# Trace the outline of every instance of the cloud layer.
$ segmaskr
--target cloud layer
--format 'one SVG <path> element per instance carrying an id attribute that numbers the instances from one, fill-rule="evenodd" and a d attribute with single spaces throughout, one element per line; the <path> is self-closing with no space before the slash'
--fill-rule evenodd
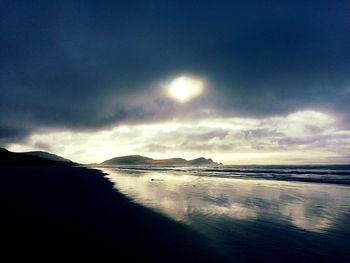
<path id="1" fill-rule="evenodd" d="M 348 32 L 350 22 L 348 18 L 349 2 L 340 0 L 335 3 L 328 1 L 217 1 L 147 1 L 133 4 L 128 1 L 107 2 L 91 1 L 61 1 L 55 4 L 40 0 L 27 2 L 6 0 L 0 2 L 0 89 L 0 146 L 23 142 L 41 130 L 101 131 L 120 125 L 146 125 L 176 119 L 184 122 L 200 118 L 251 119 L 261 122 L 267 119 L 312 109 L 336 117 L 338 126 L 349 128 L 350 73 L 350 36 Z M 204 95 L 185 105 L 181 105 L 163 95 L 161 89 L 162 85 L 181 75 L 192 75 L 204 80 L 208 84 Z M 284 138 L 271 127 L 247 132 L 245 142 L 249 144 L 249 138 L 256 140 L 255 147 L 264 147 L 264 143 L 258 143 L 260 136 L 272 138 L 280 147 L 285 144 L 298 146 L 323 144 L 328 146 L 330 138 L 313 136 L 304 139 Z M 222 148 L 220 141 L 226 130 L 208 132 L 219 133 L 216 147 Z M 193 142 L 183 142 L 187 149 L 199 147 Z M 148 145 L 149 150 L 160 146 Z M 229 131 L 225 138 L 233 136 Z M 339 133 L 333 140 L 338 141 Z M 234 141 L 228 144 L 233 147 Z"/>
<path id="2" fill-rule="evenodd" d="M 337 120 L 331 116 L 317 111 L 304 111 L 282 116 L 260 119 L 248 118 L 203 118 L 196 121 L 173 121 L 149 124 L 143 124 L 123 125 L 108 129 L 90 132 L 52 131 L 44 131 L 33 134 L 23 143 L 11 145 L 11 149 L 17 151 L 23 151 L 35 148 L 40 148 L 61 154 L 76 161 L 89 163 L 96 162 L 101 162 L 112 157 L 129 154 L 141 154 L 156 158 L 164 158 L 180 156 L 187 158 L 195 158 L 200 156 L 212 157 L 216 160 L 227 164 L 258 163 L 344 163 L 349 162 L 350 148 L 350 130 L 345 130 L 337 126 Z"/>

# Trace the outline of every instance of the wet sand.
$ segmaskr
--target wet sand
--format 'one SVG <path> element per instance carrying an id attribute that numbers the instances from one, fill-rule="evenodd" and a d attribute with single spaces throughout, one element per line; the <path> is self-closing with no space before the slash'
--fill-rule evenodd
<path id="1" fill-rule="evenodd" d="M 95 259 L 101 261 L 111 260 L 123 262 L 139 261 L 146 262 L 224 262 L 205 238 L 188 227 L 132 202 L 114 189 L 112 184 L 99 171 L 80 167 L 2 167 L 0 171 L 0 203 L 1 215 L 0 224 L 1 254 L 2 260 L 8 256 L 13 260 L 18 259 L 30 259 L 50 261 L 56 259 L 67 260 L 71 259 L 88 260 Z"/>
<path id="2" fill-rule="evenodd" d="M 273 180 L 262 180 L 227 178 L 191 175 L 186 171 L 148 171 L 131 169 L 106 168 L 107 177 L 115 184 L 116 189 L 137 202 L 191 227 L 211 241 L 217 249 L 228 260 L 232 262 L 264 262 L 268 263 L 277 262 L 350 262 L 350 187 L 336 184 L 296 182 Z"/>

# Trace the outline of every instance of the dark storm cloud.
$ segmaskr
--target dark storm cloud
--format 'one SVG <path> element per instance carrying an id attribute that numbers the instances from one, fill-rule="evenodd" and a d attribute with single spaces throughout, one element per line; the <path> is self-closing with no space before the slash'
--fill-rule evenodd
<path id="1" fill-rule="evenodd" d="M 19 129 L 14 128 L 0 127 L 0 146 L 2 146 L 4 144 L 11 142 L 19 142 L 23 137 L 27 135 L 29 131 L 25 128 Z"/>
<path id="2" fill-rule="evenodd" d="M 195 74 L 206 77 L 211 85 L 211 99 L 206 101 L 206 106 L 211 107 L 222 113 L 251 116 L 263 116 L 279 114 L 305 108 L 324 109 L 348 116 L 350 93 L 350 33 L 350 4 L 346 1 L 144 1 L 133 4 L 127 1 L 0 1 L 0 28 L 1 32 L 0 51 L 0 134 L 2 142 L 19 139 L 29 132 L 40 127 L 97 128 L 123 121 L 145 121 L 169 117 L 179 112 L 174 105 L 160 101 L 141 101 L 137 104 L 137 97 L 149 93 L 159 80 L 184 73 Z"/>

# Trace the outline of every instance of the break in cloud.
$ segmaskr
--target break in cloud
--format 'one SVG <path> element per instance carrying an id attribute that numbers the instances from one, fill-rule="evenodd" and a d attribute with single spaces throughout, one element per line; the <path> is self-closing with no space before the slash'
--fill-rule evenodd
<path id="1" fill-rule="evenodd" d="M 105 152 L 103 144 L 94 143 L 95 136 L 102 140 L 102 134 L 114 134 L 128 126 L 131 131 L 104 143 L 113 145 L 113 154 L 148 152 L 152 155 L 178 153 L 183 149 L 182 155 L 216 155 L 225 161 L 238 160 L 240 156 L 248 159 L 280 157 L 279 151 L 289 151 L 298 163 L 306 156 L 334 162 L 348 160 L 348 147 L 350 84 L 350 41 L 348 12 L 350 6 L 348 1 L 281 1 L 277 0 L 227 1 L 143 1 L 137 4 L 126 1 L 102 1 L 84 0 L 51 2 L 38 0 L 34 1 L 3 0 L 0 4 L 0 89 L 0 145 L 16 149 L 28 147 L 51 150 L 76 160 L 91 160 L 92 152 Z M 172 100 L 162 94 L 161 86 L 179 75 L 193 75 L 206 81 L 206 89 L 202 96 L 184 104 Z M 293 126 L 289 116 L 312 110 L 335 121 L 323 127 L 305 124 L 303 136 L 292 136 Z M 49 137 L 56 133 L 63 133 L 76 138 L 71 150 L 60 150 Z M 161 133 L 162 127 L 175 123 L 177 135 Z M 78 133 L 84 138 L 86 144 L 96 148 L 80 149 Z M 233 128 L 232 120 L 239 120 L 244 129 Z M 152 137 L 149 128 L 160 133 L 147 143 L 146 138 Z M 35 144 L 30 141 L 40 135 L 42 139 Z M 201 122 L 214 125 L 204 129 Z M 91 150 L 84 158 L 81 153 Z M 289 126 L 290 133 L 282 129 Z M 144 135 L 141 126 L 148 131 Z M 71 155 L 75 150 L 78 157 Z M 49 131 L 46 136 L 42 130 Z"/>
<path id="2" fill-rule="evenodd" d="M 229 164 L 235 163 L 239 164 L 246 163 L 304 163 L 335 162 L 342 163 L 349 162 L 350 148 L 350 132 L 339 127 L 336 119 L 329 115 L 314 111 L 301 111 L 290 115 L 260 119 L 252 118 L 205 118 L 194 121 L 170 121 L 161 123 L 124 125 L 109 129 L 91 132 L 51 131 L 45 131 L 33 134 L 22 144 L 12 144 L 11 149 L 17 151 L 23 151 L 31 149 L 44 141 L 50 145 L 53 152 L 61 152 L 64 156 L 74 160 L 87 163 L 96 162 L 101 162 L 113 156 L 128 154 L 142 154 L 157 158 L 164 158 L 176 156 L 183 156 L 187 158 L 193 158 L 201 154 Z"/>

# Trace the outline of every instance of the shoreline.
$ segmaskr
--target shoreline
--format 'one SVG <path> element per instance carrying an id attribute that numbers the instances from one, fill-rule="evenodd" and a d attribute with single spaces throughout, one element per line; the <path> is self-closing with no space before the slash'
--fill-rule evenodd
<path id="1" fill-rule="evenodd" d="M 350 195 L 349 187 L 340 185 L 274 181 L 232 179 L 191 175 L 182 176 L 177 173 L 136 173 L 132 171 L 121 171 L 114 169 L 105 169 L 104 172 L 110 174 L 109 178 L 119 191 L 131 198 L 136 202 L 160 212 L 174 219 L 185 223 L 214 242 L 218 251 L 222 254 L 226 253 L 226 258 L 232 262 L 347 262 L 350 256 L 345 248 L 349 246 L 349 233 L 350 207 L 348 202 Z"/>
<path id="2" fill-rule="evenodd" d="M 187 227 L 140 205 L 134 203 L 124 195 L 113 188 L 113 184 L 106 179 L 103 172 L 89 167 L 1 167 L 0 186 L 0 195 L 2 215 L 0 219 L 4 257 L 8 252 L 12 258 L 25 256 L 26 258 L 47 259 L 47 255 L 54 258 L 105 259 L 118 259 L 126 261 L 138 260 L 158 262 L 193 262 L 197 261 L 208 262 L 223 261 L 211 245 L 199 234 Z M 22 251 L 14 254 L 13 251 Z"/>
<path id="3" fill-rule="evenodd" d="M 194 173 L 190 170 L 186 170 L 178 169 L 175 167 L 155 167 L 133 166 L 91 166 L 91 168 L 100 170 L 107 169 L 116 169 L 143 173 L 164 172 L 168 172 L 177 173 L 181 175 L 189 174 L 193 176 L 216 178 L 230 179 L 235 180 L 252 180 L 261 181 L 272 182 L 301 183 L 306 183 L 328 185 L 350 186 L 350 179 L 345 176 L 350 176 L 349 172 L 344 173 L 340 172 L 340 173 L 333 172 L 333 174 L 329 172 L 319 172 L 321 173 L 313 172 L 314 173 L 306 172 L 294 172 L 294 174 L 304 174 L 309 175 L 311 174 L 320 176 L 329 175 L 334 175 L 339 177 L 337 178 L 321 178 L 303 177 L 287 176 L 293 174 L 293 172 L 280 172 L 276 174 L 272 171 L 249 171 L 249 174 L 241 175 L 236 174 L 232 175 L 218 174 L 226 172 L 222 170 L 214 170 L 205 168 L 203 171 Z M 231 171 L 236 173 L 238 172 L 247 173 L 247 171 L 242 170 L 240 171 Z M 273 177 L 267 177 L 264 175 L 269 174 L 273 174 Z M 259 176 L 252 174 L 261 172 Z M 214 171 L 217 174 L 207 174 Z M 344 175 L 344 178 L 340 178 L 339 175 Z M 192 169 L 195 169 L 199 167 L 189 167 Z M 346 166 L 350 168 L 349 164 Z"/>

